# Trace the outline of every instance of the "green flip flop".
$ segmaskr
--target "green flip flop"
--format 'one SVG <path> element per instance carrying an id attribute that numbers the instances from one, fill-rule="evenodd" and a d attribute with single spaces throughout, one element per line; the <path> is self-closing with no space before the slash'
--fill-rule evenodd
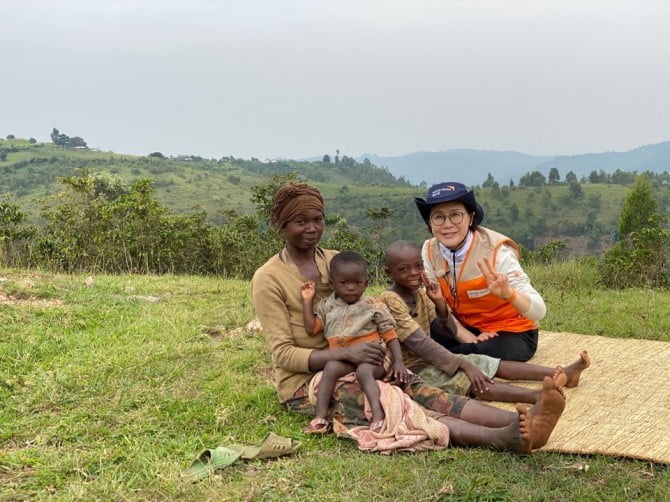
<path id="1" fill-rule="evenodd" d="M 182 472 L 182 478 L 188 481 L 195 482 L 205 478 L 213 474 L 216 470 L 224 468 L 233 463 L 241 456 L 242 448 L 238 447 L 225 447 L 221 446 L 213 449 L 206 449 L 202 451 L 192 463 L 188 469 Z"/>
<path id="2" fill-rule="evenodd" d="M 277 457 L 294 453 L 300 446 L 301 442 L 273 434 L 273 432 L 269 432 L 265 437 L 258 445 L 241 447 L 241 458 L 247 460 L 256 459 Z M 233 448 L 240 448 L 236 446 Z"/>

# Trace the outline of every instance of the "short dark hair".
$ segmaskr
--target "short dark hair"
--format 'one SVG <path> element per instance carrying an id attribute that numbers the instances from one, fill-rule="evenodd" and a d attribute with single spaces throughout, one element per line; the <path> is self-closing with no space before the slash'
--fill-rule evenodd
<path id="1" fill-rule="evenodd" d="M 421 247 L 414 242 L 409 241 L 405 240 L 397 240 L 390 244 L 386 250 L 384 257 L 386 266 L 389 267 L 391 260 L 391 256 L 395 253 L 406 248 L 411 248 L 415 250 L 421 254 Z"/>
<path id="2" fill-rule="evenodd" d="M 342 251 L 333 257 L 330 263 L 331 274 L 340 266 L 347 264 L 356 264 L 361 266 L 367 275 L 367 265 L 366 261 L 363 256 L 356 252 L 352 251 Z"/>

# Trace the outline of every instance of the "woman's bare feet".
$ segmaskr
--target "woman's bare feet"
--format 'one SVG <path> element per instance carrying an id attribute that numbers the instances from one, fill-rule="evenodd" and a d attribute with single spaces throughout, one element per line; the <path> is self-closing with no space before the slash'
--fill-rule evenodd
<path id="1" fill-rule="evenodd" d="M 549 377 L 545 377 L 543 381 L 543 387 L 541 391 L 539 400 L 530 411 L 532 418 L 532 449 L 543 447 L 547 442 L 553 430 L 565 407 L 565 400 L 560 383 Z"/>
<path id="2" fill-rule="evenodd" d="M 590 366 L 590 358 L 587 351 L 583 350 L 580 354 L 580 359 L 576 361 L 563 369 L 567 377 L 567 380 L 565 386 L 570 388 L 571 387 L 575 387 L 578 385 L 579 381 L 582 371 Z"/>

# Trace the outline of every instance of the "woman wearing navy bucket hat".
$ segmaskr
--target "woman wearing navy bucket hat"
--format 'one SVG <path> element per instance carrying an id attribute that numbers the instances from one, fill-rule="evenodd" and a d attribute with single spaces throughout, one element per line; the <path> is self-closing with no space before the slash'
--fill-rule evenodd
<path id="1" fill-rule="evenodd" d="M 519 246 L 510 238 L 480 225 L 484 216 L 483 207 L 476 201 L 474 192 L 461 183 L 445 182 L 430 186 L 426 199 L 416 198 L 415 202 L 423 219 L 428 225 L 433 238 L 426 240 L 422 248 L 427 292 L 440 315 L 447 317 L 447 304 L 460 324 L 455 339 L 437 339 L 440 343 L 454 353 L 467 354 L 484 354 L 506 360 L 527 361 L 536 351 L 538 339 L 538 322 L 546 315 L 546 306 L 541 296 L 532 286 L 519 261 Z"/>

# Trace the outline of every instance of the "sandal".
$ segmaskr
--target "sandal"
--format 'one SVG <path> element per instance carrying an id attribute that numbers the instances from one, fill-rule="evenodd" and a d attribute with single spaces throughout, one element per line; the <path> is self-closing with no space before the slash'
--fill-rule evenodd
<path id="1" fill-rule="evenodd" d="M 369 429 L 373 432 L 377 433 L 381 433 L 384 427 L 385 423 L 385 419 L 382 419 L 371 423 Z"/>
<path id="2" fill-rule="evenodd" d="M 232 464 L 242 455 L 238 448 L 230 447 L 215 447 L 217 448 L 203 450 L 192 463 L 188 469 L 181 474 L 184 479 L 191 482 L 195 482 L 214 474 L 215 471 L 226 467 Z"/>
<path id="3" fill-rule="evenodd" d="M 241 459 L 248 460 L 276 457 L 294 453 L 300 446 L 300 442 L 274 434 L 273 432 L 269 432 L 257 446 L 235 447 L 241 450 Z"/>
<path id="4" fill-rule="evenodd" d="M 317 417 L 311 420 L 308 426 L 304 430 L 303 428 L 303 433 L 308 434 L 324 434 L 328 432 L 330 428 L 330 422 L 324 418 Z"/>

